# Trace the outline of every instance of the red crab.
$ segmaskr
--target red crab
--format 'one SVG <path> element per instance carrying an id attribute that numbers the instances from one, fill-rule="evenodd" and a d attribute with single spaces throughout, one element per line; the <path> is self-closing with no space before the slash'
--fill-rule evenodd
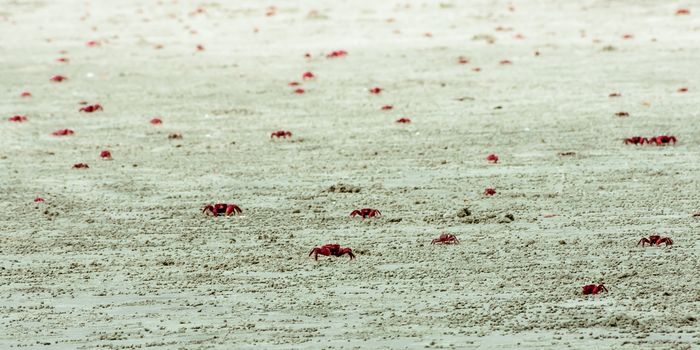
<path id="1" fill-rule="evenodd" d="M 293 91 L 296 94 L 304 94 L 305 92 L 306 91 L 302 88 L 298 88 Z"/>
<path id="2" fill-rule="evenodd" d="M 459 56 L 458 59 L 458 64 L 468 64 L 469 62 L 469 60 L 463 56 Z"/>
<path id="3" fill-rule="evenodd" d="M 615 116 L 620 117 L 629 117 L 629 113 L 627 112 L 621 111 L 616 113 L 615 112 Z"/>
<path id="4" fill-rule="evenodd" d="M 690 10 L 689 9 L 681 8 L 682 9 L 678 9 L 675 13 L 677 15 L 688 15 L 690 14 Z"/>
<path id="5" fill-rule="evenodd" d="M 77 163 L 73 165 L 73 168 L 78 169 L 85 169 L 89 168 L 88 164 L 84 163 Z"/>
<path id="6" fill-rule="evenodd" d="M 442 234 L 437 238 L 432 240 L 430 244 L 458 244 L 460 243 L 458 239 L 455 235 L 449 234 Z"/>
<path id="7" fill-rule="evenodd" d="M 296 81 L 292 81 L 287 84 L 290 86 L 299 86 L 300 84 L 300 83 Z"/>
<path id="8" fill-rule="evenodd" d="M 665 135 L 663 135 L 659 136 L 653 137 L 648 140 L 648 143 L 654 143 L 657 145 L 666 145 L 671 143 L 671 141 L 674 145 L 677 141 L 677 140 L 675 136 Z"/>
<path id="9" fill-rule="evenodd" d="M 640 244 L 645 247 L 645 244 L 654 245 L 654 244 L 658 246 L 664 243 L 668 246 L 673 244 L 673 240 L 669 237 L 663 237 L 659 235 L 652 235 L 647 238 L 645 237 L 641 239 L 638 243 L 638 245 Z"/>
<path id="10" fill-rule="evenodd" d="M 277 138 L 283 137 L 282 138 L 292 137 L 292 133 L 289 131 L 282 130 L 278 130 L 271 133 L 270 138 L 276 137 Z"/>
<path id="11" fill-rule="evenodd" d="M 374 88 L 370 88 L 369 91 L 372 94 L 377 94 L 381 93 L 383 89 L 379 87 L 372 87 Z"/>
<path id="12" fill-rule="evenodd" d="M 315 260 L 318 260 L 318 255 L 331 256 L 331 255 L 339 257 L 345 254 L 348 254 L 351 260 L 355 258 L 351 248 L 344 248 L 337 244 L 326 244 L 321 246 L 315 247 L 310 251 L 309 256 L 314 255 Z"/>
<path id="13" fill-rule="evenodd" d="M 44 199 L 40 197 L 36 197 L 34 200 L 35 203 L 38 203 L 46 201 Z"/>
<path id="14" fill-rule="evenodd" d="M 163 121 L 159 118 L 155 117 L 150 120 L 150 123 L 154 125 L 159 125 L 163 123 Z"/>
<path id="15" fill-rule="evenodd" d="M 634 38 L 635 37 L 631 34 L 625 34 L 621 37 L 626 40 Z"/>
<path id="16" fill-rule="evenodd" d="M 55 82 L 61 82 L 68 79 L 67 77 L 60 75 L 56 75 L 49 79 L 52 81 Z"/>
<path id="17" fill-rule="evenodd" d="M 54 136 L 64 136 L 73 135 L 74 133 L 74 131 L 70 129 L 61 129 L 56 131 L 55 131 L 51 134 Z"/>
<path id="18" fill-rule="evenodd" d="M 392 110 L 393 108 L 393 106 L 391 105 L 385 105 L 381 107 L 381 110 Z"/>
<path id="19" fill-rule="evenodd" d="M 409 118 L 400 118 L 396 120 L 396 123 L 411 123 L 411 119 Z"/>
<path id="20" fill-rule="evenodd" d="M 107 150 L 103 150 L 102 152 L 101 150 L 100 157 L 103 159 L 111 160 L 112 159 L 111 152 Z"/>
<path id="21" fill-rule="evenodd" d="M 502 65 L 509 65 L 513 63 L 512 61 L 508 60 L 502 60 L 498 63 Z"/>
<path id="22" fill-rule="evenodd" d="M 682 87 L 678 89 L 677 92 L 682 93 L 688 92 L 688 88 L 686 87 Z"/>
<path id="23" fill-rule="evenodd" d="M 304 80 L 311 79 L 315 78 L 315 76 L 312 72 L 308 71 L 304 73 L 303 72 L 302 79 Z"/>
<path id="24" fill-rule="evenodd" d="M 622 96 L 621 93 L 617 92 L 612 92 L 614 93 L 610 93 L 609 96 L 611 98 L 616 97 L 620 97 Z"/>
<path id="25" fill-rule="evenodd" d="M 204 51 L 205 49 L 203 45 L 201 44 L 200 44 L 196 45 L 197 52 L 198 51 Z"/>
<path id="26" fill-rule="evenodd" d="M 99 104 L 95 104 L 93 105 L 89 105 L 85 107 L 80 108 L 78 112 L 82 112 L 91 113 L 99 110 L 103 110 L 103 107 Z"/>
<path id="27" fill-rule="evenodd" d="M 381 213 L 379 210 L 370 208 L 364 208 L 360 209 L 357 209 L 352 211 L 350 215 L 351 217 L 355 217 L 357 215 L 361 215 L 363 219 L 367 217 L 371 217 L 370 218 L 381 215 Z"/>
<path id="28" fill-rule="evenodd" d="M 327 58 L 334 58 L 346 56 L 348 53 L 344 50 L 336 50 L 338 51 L 333 51 L 328 54 L 327 53 Z"/>
<path id="29" fill-rule="evenodd" d="M 220 214 L 225 214 L 226 216 L 230 216 L 234 214 L 238 214 L 238 215 L 242 214 L 242 210 L 237 204 L 231 204 L 219 203 L 217 204 L 213 204 L 205 205 L 203 209 L 203 213 L 210 213 L 214 216 L 218 216 Z"/>
<path id="30" fill-rule="evenodd" d="M 93 40 L 91 41 L 86 42 L 86 46 L 91 47 L 101 46 L 100 45 L 102 44 L 98 41 Z"/>
<path id="31" fill-rule="evenodd" d="M 494 163 L 498 163 L 499 157 L 495 154 L 489 154 L 486 158 L 487 161 Z"/>
<path id="32" fill-rule="evenodd" d="M 67 63 L 69 60 L 68 58 L 62 57 L 61 58 L 57 58 L 56 61 L 59 62 Z"/>
<path id="33" fill-rule="evenodd" d="M 16 122 L 24 122 L 28 120 L 26 116 L 20 115 L 16 115 L 7 119 L 9 120 L 7 121 Z"/>
<path id="34" fill-rule="evenodd" d="M 484 192 L 484 195 L 487 196 L 492 196 L 496 194 L 496 190 L 493 188 L 486 188 Z"/>
<path id="35" fill-rule="evenodd" d="M 21 93 L 20 96 L 21 97 L 30 97 L 32 96 L 31 92 L 27 91 L 25 91 Z"/>
<path id="36" fill-rule="evenodd" d="M 609 292 L 603 284 L 597 284 L 599 285 L 594 284 L 590 284 L 582 287 L 582 294 L 586 295 L 593 294 L 597 294 L 603 292 L 601 291 Z"/>
<path id="37" fill-rule="evenodd" d="M 647 138 L 639 136 L 636 136 L 632 137 L 623 139 L 625 144 L 629 144 L 631 143 L 636 145 L 639 144 L 649 143 L 650 142 Z"/>

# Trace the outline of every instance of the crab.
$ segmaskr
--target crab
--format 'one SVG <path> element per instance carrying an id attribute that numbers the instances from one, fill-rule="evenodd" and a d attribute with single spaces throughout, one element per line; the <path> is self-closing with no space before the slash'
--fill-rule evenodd
<path id="1" fill-rule="evenodd" d="M 603 284 L 597 284 L 599 285 L 594 284 L 590 284 L 582 287 L 582 294 L 586 295 L 593 294 L 597 294 L 603 292 L 601 291 L 609 292 Z"/>
<path id="2" fill-rule="evenodd" d="M 681 93 L 685 93 L 688 92 L 688 88 L 686 87 L 680 87 L 682 88 L 678 88 L 677 91 L 677 92 Z"/>
<path id="3" fill-rule="evenodd" d="M 85 107 L 80 108 L 78 112 L 82 112 L 91 113 L 99 110 L 103 110 L 103 107 L 99 104 L 95 104 L 93 105 L 89 105 Z"/>
<path id="4" fill-rule="evenodd" d="M 446 234 L 442 233 L 438 238 L 432 240 L 430 244 L 458 244 L 460 243 L 458 239 L 455 235 L 451 234 Z"/>
<path id="5" fill-rule="evenodd" d="M 296 94 L 304 94 L 305 92 L 306 91 L 302 88 L 298 88 L 293 91 Z"/>
<path id="6" fill-rule="evenodd" d="M 498 163 L 499 157 L 495 154 L 489 154 L 486 158 L 486 160 L 492 163 Z"/>
<path id="7" fill-rule="evenodd" d="M 484 195 L 487 196 L 492 196 L 496 194 L 496 190 L 493 188 L 486 188 L 484 192 Z"/>
<path id="8" fill-rule="evenodd" d="M 347 253 L 352 261 L 355 257 L 351 248 L 346 247 L 342 247 L 338 244 L 326 244 L 321 246 L 315 247 L 310 251 L 309 256 L 314 255 L 315 260 L 318 260 L 318 255 L 331 256 L 331 255 L 339 257 Z"/>
<path id="9" fill-rule="evenodd" d="M 73 166 L 74 169 L 87 169 L 89 168 L 88 164 L 84 163 L 75 163 Z"/>
<path id="10" fill-rule="evenodd" d="M 207 214 L 210 213 L 214 216 L 219 216 L 219 214 L 225 214 L 226 216 L 230 216 L 234 214 L 238 214 L 238 215 L 242 214 L 242 209 L 238 205 L 234 204 L 219 203 L 217 204 L 213 204 L 205 205 L 202 212 Z"/>
<path id="11" fill-rule="evenodd" d="M 639 136 L 636 136 L 632 137 L 623 139 L 625 144 L 629 144 L 631 143 L 636 145 L 639 144 L 649 143 L 650 142 L 648 138 L 643 137 Z"/>
<path id="12" fill-rule="evenodd" d="M 396 120 L 396 123 L 405 123 L 403 124 L 411 123 L 411 119 L 409 118 L 400 118 Z"/>
<path id="13" fill-rule="evenodd" d="M 612 92 L 614 93 L 610 93 L 609 96 L 611 98 L 616 97 L 620 97 L 622 96 L 621 93 L 617 92 Z"/>
<path id="14" fill-rule="evenodd" d="M 21 93 L 20 96 L 21 97 L 30 97 L 32 96 L 31 92 L 27 91 L 25 91 Z"/>
<path id="15" fill-rule="evenodd" d="M 103 159 L 110 160 L 112 159 L 111 152 L 107 150 L 103 150 L 102 152 L 101 150 L 100 157 Z"/>
<path id="16" fill-rule="evenodd" d="M 614 115 L 618 117 L 629 117 L 630 114 L 629 113 L 624 111 L 619 111 L 621 112 L 616 112 Z"/>
<path id="17" fill-rule="evenodd" d="M 67 77 L 60 75 L 56 75 L 50 78 L 50 80 L 54 82 L 61 82 L 68 79 Z"/>
<path id="18" fill-rule="evenodd" d="M 9 120 L 7 121 L 16 122 L 24 122 L 28 120 L 26 116 L 20 115 L 16 115 L 7 119 Z"/>
<path id="19" fill-rule="evenodd" d="M 163 123 L 162 119 L 155 117 L 153 118 L 149 121 L 149 122 L 154 125 L 159 125 Z"/>
<path id="20" fill-rule="evenodd" d="M 357 209 L 352 211 L 350 215 L 352 217 L 354 217 L 358 215 L 362 216 L 363 219 L 367 217 L 371 217 L 370 218 L 381 215 L 381 213 L 379 210 L 370 208 L 364 208 L 360 209 Z"/>
<path id="21" fill-rule="evenodd" d="M 312 72 L 308 71 L 302 74 L 302 79 L 304 80 L 311 79 L 315 78 L 315 76 Z"/>
<path id="22" fill-rule="evenodd" d="M 649 244 L 649 246 L 656 245 L 658 246 L 664 243 L 668 246 L 673 244 L 673 240 L 669 237 L 663 237 L 659 235 L 650 235 L 648 238 L 644 237 L 638 242 L 638 246 L 640 243 L 644 248 L 645 244 Z"/>
<path id="23" fill-rule="evenodd" d="M 380 94 L 383 90 L 382 88 L 378 87 L 374 87 L 367 90 L 372 94 Z"/>
<path id="24" fill-rule="evenodd" d="M 347 51 L 343 50 L 335 50 L 337 51 L 333 51 L 326 55 L 327 58 L 334 58 L 346 56 L 348 54 Z M 310 58 L 310 54 L 309 57 L 307 58 Z"/>
<path id="25" fill-rule="evenodd" d="M 51 134 L 54 136 L 62 136 L 73 135 L 74 133 L 74 131 L 70 129 L 61 129 L 56 131 L 55 131 Z"/>
<path id="26" fill-rule="evenodd" d="M 35 197 L 34 202 L 37 203 L 45 202 L 45 200 L 43 198 L 39 197 Z"/>
<path id="27" fill-rule="evenodd" d="M 501 60 L 499 63 L 499 64 L 504 65 L 508 65 L 513 64 L 513 62 L 509 60 Z"/>
<path id="28" fill-rule="evenodd" d="M 385 105 L 381 107 L 381 110 L 392 110 L 393 108 L 393 106 L 391 105 Z"/>
<path id="29" fill-rule="evenodd" d="M 674 145 L 677 141 L 677 140 L 675 136 L 665 135 L 660 135 L 662 136 L 657 136 L 653 137 L 648 140 L 648 143 L 654 143 L 657 145 L 666 145 L 671 143 L 671 141 Z"/>
<path id="30" fill-rule="evenodd" d="M 282 130 L 278 130 L 271 133 L 270 138 L 276 137 L 277 138 L 283 138 L 292 137 L 292 133 L 289 131 Z"/>

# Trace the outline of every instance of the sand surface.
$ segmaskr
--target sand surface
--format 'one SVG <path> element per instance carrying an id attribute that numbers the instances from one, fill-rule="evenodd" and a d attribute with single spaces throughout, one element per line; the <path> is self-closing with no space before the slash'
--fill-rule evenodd
<path id="1" fill-rule="evenodd" d="M 636 1 L 512 1 L 404 1 L 228 1 L 224 2 L 150 1 L 2 1 L 0 12 L 0 348 L 111 349 L 341 349 L 497 348 L 504 349 L 687 349 L 700 347 L 700 218 L 692 215 L 700 210 L 700 7 L 691 7 L 688 15 L 674 14 L 694 2 Z M 358 259 L 324 257 L 317 262 L 307 256 L 312 247 L 333 241 L 352 248 Z M 623 137 L 674 134 L 679 143 L 668 147 L 624 145 Z M 201 214 L 203 204 L 221 202 L 241 205 L 243 216 L 217 218 Z M 674 239 L 673 247 L 638 247 L 638 240 L 655 232 Z M 378 208 L 384 215 L 371 219 L 349 218 L 350 211 L 364 207 Z M 442 231 L 459 236 L 461 245 L 429 245 Z M 581 285 L 604 282 L 610 293 L 581 296 Z M 80 101 L 102 104 L 104 111 L 79 113 Z M 292 130 L 292 139 L 270 140 L 270 131 Z M 52 131 L 73 128 L 73 136 L 53 137 Z M 332 50 L 347 50 L 346 57 L 326 59 Z M 7 121 L 12 115 L 27 115 L 24 124 Z M 100 150 L 111 150 L 113 161 L 100 160 Z M 484 160 L 490 152 L 500 156 L 498 165 Z M 59 84 L 48 80 L 57 73 L 69 78 Z M 496 188 L 496 196 L 483 196 L 486 187 Z M 72 169 L 78 162 L 89 163 L 89 169 Z M 400 116 L 412 119 L 410 124 L 394 123 Z M 371 87 L 383 87 L 381 94 L 369 94 Z M 306 70 L 317 78 L 302 82 Z M 163 125 L 148 123 L 156 115 Z"/>

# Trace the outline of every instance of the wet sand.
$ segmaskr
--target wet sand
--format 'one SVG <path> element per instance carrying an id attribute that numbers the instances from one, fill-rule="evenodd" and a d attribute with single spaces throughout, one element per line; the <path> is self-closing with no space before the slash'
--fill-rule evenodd
<path id="1" fill-rule="evenodd" d="M 399 2 L 245 1 L 190 4 L 186 2 L 6 1 L 0 9 L 0 245 L 0 348 L 363 349 L 483 348 L 520 349 L 689 349 L 700 346 L 700 241 L 700 181 L 699 111 L 700 8 L 675 16 L 682 5 L 651 1 L 579 2 L 530 1 L 494 4 L 490 1 Z M 323 257 L 317 262 L 306 255 L 314 246 L 333 242 L 352 248 L 358 259 Z M 212 217 L 200 212 L 207 203 L 237 203 L 244 211 L 242 216 Z M 667 135 L 679 138 L 675 146 L 624 145 L 624 137 Z M 672 247 L 639 247 L 639 238 L 656 233 L 674 238 Z M 604 282 L 610 293 L 583 296 L 581 285 Z M 353 209 L 378 208 L 383 216 L 365 219 L 348 217 Z M 460 237 L 460 245 L 430 245 L 443 231 Z M 79 113 L 80 101 L 102 104 L 103 111 Z M 270 139 L 274 130 L 291 130 L 292 139 Z M 52 131 L 70 128 L 75 134 L 56 138 Z M 332 50 L 347 50 L 345 57 L 326 58 Z M 27 115 L 26 123 L 6 121 L 13 115 Z M 497 165 L 484 160 L 491 152 L 500 156 Z M 48 80 L 59 73 L 69 78 L 59 84 Z M 101 150 L 110 150 L 114 160 L 100 160 Z M 497 189 L 494 196 L 482 195 L 487 186 Z M 154 116 L 163 119 L 161 126 L 148 123 Z M 89 169 L 71 168 L 82 161 Z M 316 78 L 302 80 L 307 70 Z M 394 123 L 404 116 L 410 124 Z"/>

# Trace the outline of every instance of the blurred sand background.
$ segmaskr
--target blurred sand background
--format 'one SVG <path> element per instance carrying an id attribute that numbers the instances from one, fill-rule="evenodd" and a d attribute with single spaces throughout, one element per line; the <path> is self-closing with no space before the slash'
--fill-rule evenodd
<path id="1" fill-rule="evenodd" d="M 304 1 L 1 1 L 0 17 L 0 348 L 107 349 L 371 349 L 476 348 L 527 349 L 688 349 L 700 346 L 700 259 L 699 176 L 700 8 L 689 1 Z M 334 242 L 354 248 L 358 259 L 306 257 L 312 246 Z M 624 137 L 675 134 L 679 144 L 667 147 L 623 145 Z M 245 212 L 241 217 L 206 217 L 200 212 L 204 203 L 237 203 Z M 673 247 L 638 248 L 636 241 L 655 232 L 674 238 Z M 359 207 L 379 208 L 384 215 L 376 219 L 350 219 L 347 214 Z M 463 244 L 446 247 L 428 244 L 443 231 L 457 235 Z M 605 282 L 609 294 L 580 296 L 581 285 Z M 104 111 L 79 113 L 80 101 L 102 104 Z M 270 141 L 269 132 L 290 129 L 294 138 Z M 51 132 L 65 128 L 76 130 L 73 136 L 53 137 Z M 347 50 L 347 57 L 326 59 L 332 50 Z M 290 82 L 298 81 L 306 93 L 294 95 Z M 103 148 L 112 151 L 112 162 L 98 159 Z M 12 115 L 27 115 L 25 124 L 6 121 Z M 484 161 L 489 152 L 500 156 L 498 165 Z M 70 79 L 58 84 L 48 80 L 58 73 Z M 498 190 L 494 197 L 482 196 L 487 186 Z M 304 71 L 314 72 L 316 79 L 301 81 Z M 89 163 L 89 170 L 71 169 L 78 162 Z M 412 124 L 395 124 L 399 117 L 412 118 Z M 384 89 L 380 95 L 367 93 L 375 85 Z M 182 133 L 183 139 L 168 140 L 169 133 Z M 680 8 L 690 8 L 690 15 L 675 15 Z M 164 124 L 148 124 L 157 115 Z M 356 190 L 338 191 L 339 184 Z"/>

